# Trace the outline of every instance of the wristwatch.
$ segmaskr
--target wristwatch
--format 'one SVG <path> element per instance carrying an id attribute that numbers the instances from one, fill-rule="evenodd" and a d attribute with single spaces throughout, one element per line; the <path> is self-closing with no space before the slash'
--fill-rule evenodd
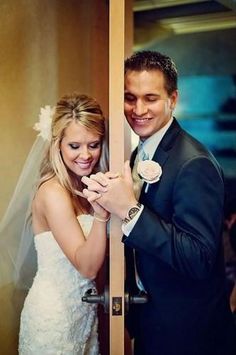
<path id="1" fill-rule="evenodd" d="M 127 215 L 123 221 L 124 224 L 126 224 L 132 220 L 137 214 L 140 210 L 142 205 L 141 204 L 139 201 L 135 206 L 133 206 L 128 210 Z"/>

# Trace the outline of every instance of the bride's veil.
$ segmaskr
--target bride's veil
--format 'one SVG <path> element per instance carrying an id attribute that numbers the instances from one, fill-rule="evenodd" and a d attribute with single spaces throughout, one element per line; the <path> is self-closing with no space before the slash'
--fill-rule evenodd
<path id="1" fill-rule="evenodd" d="M 33 279 L 36 273 L 37 257 L 33 241 L 33 232 L 31 228 L 31 206 L 37 186 L 41 163 L 44 156 L 49 147 L 53 111 L 49 105 L 41 109 L 38 121 L 33 128 L 40 132 L 35 141 L 25 162 L 14 191 L 4 215 L 0 223 L 0 296 L 1 306 L 0 329 L 0 348 L 5 347 L 5 352 L 10 344 L 16 349 L 20 322 L 20 316 L 24 301 L 28 291 L 32 284 Z"/>
<path id="2" fill-rule="evenodd" d="M 51 137 L 51 127 L 52 117 L 55 111 L 55 107 L 46 106 L 40 109 L 39 120 L 33 127 L 35 130 L 40 132 L 37 137 L 26 160 L 11 199 L 4 215 L 0 223 L 0 286 L 1 288 L 7 285 L 13 284 L 15 289 L 19 289 L 26 290 L 30 288 L 34 276 L 36 272 L 37 260 L 36 252 L 34 248 L 33 239 L 33 233 L 31 223 L 31 206 L 34 196 L 39 175 L 41 162 L 49 145 Z"/>
<path id="3" fill-rule="evenodd" d="M 3 218 L 0 223 L 0 287 L 13 282 L 16 288 L 25 289 L 29 289 L 36 271 L 36 252 L 33 245 L 33 233 L 31 227 L 31 203 L 34 195 L 41 162 L 46 149 L 49 143 L 40 136 L 38 136 L 35 141 L 27 158 L 11 199 Z"/>

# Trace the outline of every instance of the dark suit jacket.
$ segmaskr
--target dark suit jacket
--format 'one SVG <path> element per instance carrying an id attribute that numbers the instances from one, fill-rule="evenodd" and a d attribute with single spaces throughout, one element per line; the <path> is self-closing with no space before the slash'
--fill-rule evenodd
<path id="1" fill-rule="evenodd" d="M 144 192 L 145 182 L 140 197 L 140 202 L 145 206 L 141 215 L 129 236 L 123 238 L 126 248 L 127 270 L 127 283 L 132 294 L 137 292 L 134 277 L 132 249 L 136 250 L 136 261 L 138 273 L 149 297 L 149 303 L 142 305 L 132 306 L 127 317 L 127 325 L 130 332 L 137 340 L 140 355 L 208 355 L 213 354 L 226 355 L 236 354 L 233 343 L 236 338 L 234 331 L 232 316 L 226 299 L 224 265 L 221 243 L 223 210 L 224 206 L 224 183 L 221 169 L 212 155 L 204 146 L 184 131 L 174 118 L 174 120 L 155 152 L 153 160 L 158 162 L 162 168 L 162 176 L 158 182 L 150 185 L 147 193 Z M 136 150 L 131 159 L 131 166 L 136 154 Z"/>

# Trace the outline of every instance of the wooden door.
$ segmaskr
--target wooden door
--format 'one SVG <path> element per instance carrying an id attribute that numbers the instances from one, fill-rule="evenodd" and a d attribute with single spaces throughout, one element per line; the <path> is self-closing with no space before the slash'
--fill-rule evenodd
<path id="1" fill-rule="evenodd" d="M 124 102 L 124 58 L 132 53 L 133 41 L 133 0 L 110 0 L 109 19 L 109 121 L 110 133 L 109 131 L 110 141 L 110 169 L 113 171 L 122 171 L 123 167 L 124 161 L 129 158 L 131 150 L 131 142 L 130 129 L 124 118 L 123 108 Z M 110 344 L 110 355 L 131 355 L 131 343 L 124 326 L 125 305 L 124 302 L 124 247 L 122 242 L 121 221 L 112 215 L 111 221 L 109 250 L 110 260 L 109 271 L 110 317 L 110 332 L 109 336 Z"/>
<path id="2" fill-rule="evenodd" d="M 122 171 L 124 160 L 124 125 L 123 108 L 124 74 L 123 66 L 124 58 L 124 0 L 110 0 L 109 33 L 109 125 L 110 147 L 109 151 L 110 157 L 110 171 Z M 112 215 L 110 227 L 110 248 L 109 252 L 110 258 L 109 288 L 110 302 L 110 354 L 115 355 L 120 355 L 124 354 L 124 249 L 121 240 L 122 235 L 121 228 L 121 221 L 116 217 Z"/>

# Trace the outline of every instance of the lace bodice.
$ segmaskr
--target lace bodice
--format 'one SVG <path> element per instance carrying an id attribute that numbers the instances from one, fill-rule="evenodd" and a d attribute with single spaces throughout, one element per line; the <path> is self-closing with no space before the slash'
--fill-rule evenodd
<path id="1" fill-rule="evenodd" d="M 77 279 L 77 282 L 80 282 L 80 286 L 85 286 L 94 287 L 94 283 L 90 280 L 85 278 L 78 272 L 65 255 L 56 241 L 51 231 L 46 231 L 35 236 L 35 247 L 37 252 L 38 266 L 36 277 L 40 277 L 41 273 L 45 274 L 45 269 L 47 269 L 47 274 L 42 276 L 50 279 L 50 282 L 54 281 L 58 284 L 62 282 L 69 285 L 66 286 L 74 289 L 75 285 L 74 278 Z M 91 215 L 79 215 L 78 219 L 85 236 L 86 237 L 90 230 L 92 224 L 93 218 Z M 67 283 L 71 281 L 70 285 Z"/>
<path id="2" fill-rule="evenodd" d="M 19 349 L 21 355 L 54 354 L 68 355 L 81 354 L 86 354 L 93 355 L 98 354 L 96 305 L 84 303 L 80 299 L 88 289 L 95 288 L 95 283 L 81 275 L 74 267 L 60 248 L 51 231 L 46 231 L 35 236 L 35 247 L 37 252 L 38 262 L 38 269 L 32 286 L 25 301 L 21 317 L 20 342 Z M 84 232 L 85 236 L 89 233 L 93 218 L 88 215 L 80 215 L 78 219 Z"/>

